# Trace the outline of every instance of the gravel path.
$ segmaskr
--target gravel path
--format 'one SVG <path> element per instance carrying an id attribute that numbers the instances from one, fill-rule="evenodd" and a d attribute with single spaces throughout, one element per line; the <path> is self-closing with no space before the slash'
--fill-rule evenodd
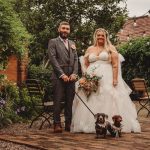
<path id="1" fill-rule="evenodd" d="M 11 142 L 0 141 L 0 150 L 38 150 L 40 149 L 31 148 L 27 146 L 23 145 L 19 145 Z"/>
<path id="2" fill-rule="evenodd" d="M 33 129 L 35 133 L 36 132 L 38 131 L 38 127 L 37 129 L 31 128 L 31 130 L 28 126 L 30 125 L 28 124 L 23 123 L 19 124 L 14 124 L 9 126 L 9 127 L 1 129 L 0 132 L 0 134 L 4 134 L 19 135 L 23 135 L 21 134 L 25 133 L 30 130 L 30 131 L 33 131 Z M 36 148 L 32 148 L 28 146 L 17 144 L 10 142 L 0 140 L 0 150 L 40 150 Z"/>

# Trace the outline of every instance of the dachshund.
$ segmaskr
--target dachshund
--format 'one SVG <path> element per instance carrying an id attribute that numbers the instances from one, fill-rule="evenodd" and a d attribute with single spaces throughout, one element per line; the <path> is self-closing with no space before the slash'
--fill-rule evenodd
<path id="1" fill-rule="evenodd" d="M 95 124 L 96 136 L 97 134 L 96 138 L 100 138 L 98 137 L 103 136 L 105 138 L 106 138 L 107 130 L 107 126 L 108 122 L 106 120 L 108 119 L 108 115 L 107 115 L 103 113 L 97 113 L 95 116 L 96 120 Z"/>
<path id="2" fill-rule="evenodd" d="M 110 133 L 112 137 L 121 137 L 122 123 L 121 125 L 122 119 L 123 118 L 119 115 L 115 115 L 112 117 L 113 123 L 112 125 L 110 124 L 107 125 L 107 129 Z"/>

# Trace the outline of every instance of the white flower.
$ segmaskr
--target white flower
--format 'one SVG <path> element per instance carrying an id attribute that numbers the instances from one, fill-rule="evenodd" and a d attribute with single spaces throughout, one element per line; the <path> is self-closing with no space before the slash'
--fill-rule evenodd
<path id="1" fill-rule="evenodd" d="M 76 47 L 73 43 L 71 46 L 72 49 L 76 50 Z"/>

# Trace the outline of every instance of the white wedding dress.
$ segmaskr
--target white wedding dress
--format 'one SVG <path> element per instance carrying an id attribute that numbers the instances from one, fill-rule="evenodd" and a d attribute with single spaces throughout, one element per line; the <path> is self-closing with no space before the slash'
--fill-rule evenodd
<path id="1" fill-rule="evenodd" d="M 108 115 L 108 122 L 109 120 L 112 124 L 112 116 L 117 115 L 121 115 L 123 119 L 122 123 L 123 127 L 122 131 L 125 132 L 141 132 L 141 128 L 139 123 L 137 119 L 137 114 L 135 106 L 131 100 L 129 96 L 131 90 L 122 78 L 121 72 L 121 68 L 120 66 L 123 59 L 122 55 L 119 54 L 119 65 L 118 80 L 118 84 L 115 88 L 112 84 L 113 80 L 112 67 L 111 63 L 108 60 L 109 56 L 107 52 L 108 51 L 103 51 L 98 55 L 100 56 L 96 56 L 93 52 L 88 56 L 90 64 L 86 71 L 89 74 L 93 73 L 93 67 L 94 69 L 95 67 L 94 73 L 98 76 L 102 76 L 102 79 L 98 82 L 100 82 L 100 85 L 96 93 L 93 92 L 88 99 L 82 90 L 78 90 L 78 86 L 79 84 L 80 83 L 76 82 L 76 91 L 87 105 L 92 111 L 94 114 L 99 113 L 104 113 Z M 73 101 L 71 131 L 72 132 L 74 132 L 95 133 L 95 121 L 96 121 L 94 117 L 91 113 L 84 105 L 80 99 L 75 95 L 74 101 Z M 83 55 L 80 59 L 82 70 L 85 71 L 85 69 L 83 59 Z"/>

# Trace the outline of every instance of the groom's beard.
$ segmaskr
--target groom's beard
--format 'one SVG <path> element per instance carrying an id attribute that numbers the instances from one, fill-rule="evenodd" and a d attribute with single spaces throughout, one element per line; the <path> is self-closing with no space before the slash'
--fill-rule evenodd
<path id="1" fill-rule="evenodd" d="M 59 36 L 63 39 L 67 39 L 69 35 L 68 33 L 64 32 L 59 32 Z"/>

